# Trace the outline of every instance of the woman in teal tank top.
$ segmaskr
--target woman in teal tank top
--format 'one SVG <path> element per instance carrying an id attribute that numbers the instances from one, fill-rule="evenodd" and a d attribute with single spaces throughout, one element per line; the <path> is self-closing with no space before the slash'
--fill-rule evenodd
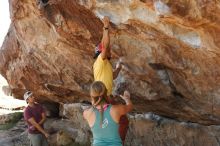
<path id="1" fill-rule="evenodd" d="M 105 85 L 100 81 L 96 81 L 91 85 L 90 92 L 93 107 L 89 109 L 84 111 L 83 114 L 84 117 L 87 121 L 90 127 L 93 134 L 93 146 L 122 146 L 122 142 L 119 133 L 119 123 L 118 125 L 121 116 L 124 115 L 129 112 L 133 109 L 133 105 L 130 99 L 130 95 L 128 91 L 125 91 L 123 96 L 121 96 L 122 98 L 126 103 L 126 105 L 112 105 L 108 104 L 107 91 Z"/>

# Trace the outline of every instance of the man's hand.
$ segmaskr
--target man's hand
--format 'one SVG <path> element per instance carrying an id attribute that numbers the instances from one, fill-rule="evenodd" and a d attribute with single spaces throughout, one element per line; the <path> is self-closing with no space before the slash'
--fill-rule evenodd
<path id="1" fill-rule="evenodd" d="M 110 22 L 109 17 L 105 16 L 104 17 L 102 21 L 104 25 L 105 28 L 108 28 L 109 26 L 109 20 Z"/>
<path id="2" fill-rule="evenodd" d="M 116 65 L 116 69 L 121 69 L 122 68 L 122 64 L 120 60 L 119 60 Z"/>
<path id="3" fill-rule="evenodd" d="M 44 134 L 46 138 L 49 138 L 50 135 L 46 132 Z"/>
<path id="4" fill-rule="evenodd" d="M 47 139 L 49 136 L 49 134 L 37 123 L 33 117 L 29 119 L 28 118 L 28 122 L 32 123 L 30 124 L 32 125 L 39 131 L 43 134 L 44 134 Z"/>
<path id="5" fill-rule="evenodd" d="M 122 68 L 122 63 L 120 58 L 118 62 L 117 62 L 115 70 L 113 72 L 113 80 L 117 78 L 118 75 Z"/>

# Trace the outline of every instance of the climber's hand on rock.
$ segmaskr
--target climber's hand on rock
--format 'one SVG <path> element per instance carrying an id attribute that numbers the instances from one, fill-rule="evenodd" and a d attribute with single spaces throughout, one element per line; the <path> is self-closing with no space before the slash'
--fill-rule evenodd
<path id="1" fill-rule="evenodd" d="M 124 101 L 130 100 L 130 93 L 128 91 L 124 91 L 124 94 L 119 96 L 121 97 Z"/>
<path id="2" fill-rule="evenodd" d="M 109 26 L 109 20 L 110 22 L 109 17 L 105 16 L 104 17 L 102 21 L 104 25 L 105 28 L 108 28 Z"/>

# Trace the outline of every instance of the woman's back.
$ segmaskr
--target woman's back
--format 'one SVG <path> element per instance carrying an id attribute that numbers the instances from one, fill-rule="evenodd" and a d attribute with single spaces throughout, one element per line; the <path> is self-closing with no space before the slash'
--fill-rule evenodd
<path id="1" fill-rule="evenodd" d="M 90 94 L 93 107 L 83 112 L 83 116 L 87 121 L 89 125 L 91 128 L 93 135 L 93 145 L 96 146 L 122 146 L 122 142 L 120 137 L 119 134 L 119 127 L 118 123 L 120 119 L 121 116 L 126 114 L 133 109 L 133 105 L 130 99 L 130 93 L 127 91 L 125 91 L 123 97 L 121 94 L 121 98 L 125 101 L 126 105 L 113 105 L 108 106 L 106 110 L 104 110 L 108 102 L 107 91 L 105 85 L 100 81 L 95 81 L 91 86 L 90 90 Z"/>
<path id="2" fill-rule="evenodd" d="M 113 119 L 110 113 L 110 111 L 112 107 L 110 104 L 107 109 L 103 112 L 103 120 L 101 125 L 100 127 L 101 116 L 99 110 L 98 111 L 95 107 L 94 109 L 95 115 L 95 122 L 93 126 L 91 128 L 93 135 L 93 146 L 122 146 L 122 142 L 118 131 L 119 125 Z"/>

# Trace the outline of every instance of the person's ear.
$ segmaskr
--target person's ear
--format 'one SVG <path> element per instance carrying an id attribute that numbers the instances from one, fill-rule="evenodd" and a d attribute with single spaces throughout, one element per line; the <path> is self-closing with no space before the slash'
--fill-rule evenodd
<path id="1" fill-rule="evenodd" d="M 29 98 L 26 100 L 27 104 L 29 103 Z"/>

